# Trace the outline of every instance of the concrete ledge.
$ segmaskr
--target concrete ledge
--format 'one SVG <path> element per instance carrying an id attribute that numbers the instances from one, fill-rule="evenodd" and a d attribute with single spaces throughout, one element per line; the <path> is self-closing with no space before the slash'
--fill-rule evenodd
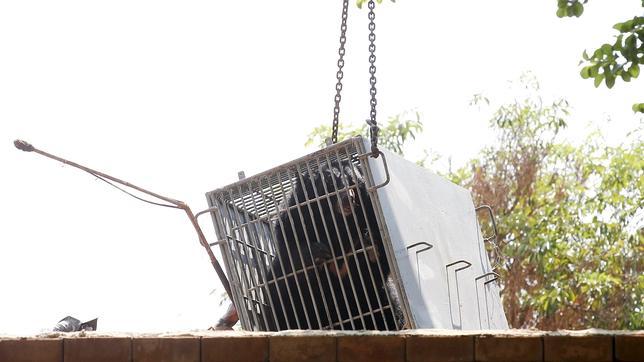
<path id="1" fill-rule="evenodd" d="M 348 335 L 338 337 L 337 346 L 337 362 L 370 362 L 374 361 L 389 362 L 404 362 L 406 358 L 405 355 L 405 338 L 400 335 Z"/>
<path id="2" fill-rule="evenodd" d="M 275 362 L 301 361 L 322 362 L 332 362 L 336 361 L 336 338 L 326 335 L 314 335 L 310 336 L 306 335 L 277 335 L 269 337 L 270 361 Z"/>
<path id="3" fill-rule="evenodd" d="M 519 362 L 539 362 L 543 361 L 543 342 L 541 336 L 525 336 L 521 335 L 513 336 L 502 336 L 486 335 L 484 336 L 477 336 L 475 342 L 475 353 L 476 361 L 496 361 Z"/>
<path id="4" fill-rule="evenodd" d="M 88 361 L 99 362 L 130 362 L 131 353 L 132 339 L 120 337 L 98 337 L 94 338 L 65 338 L 63 343 L 64 353 L 64 362 L 84 362 Z"/>
<path id="5" fill-rule="evenodd" d="M 164 338 L 146 338 L 132 338 L 132 360 L 142 362 L 201 362 L 201 341 L 200 337 L 186 337 Z"/>
<path id="6" fill-rule="evenodd" d="M 606 331 L 600 330 L 547 332 L 515 330 L 505 331 L 469 331 L 412 330 L 394 333 L 366 332 L 289 331 L 277 333 L 221 332 L 198 332 L 175 334 L 146 334 L 54 333 L 26 337 L 0 336 L 0 362 L 71 362 L 84 361 L 107 362 L 122 362 L 175 361 L 180 362 L 259 361 L 330 361 L 454 362 L 553 361 L 644 361 L 644 331 Z"/>
<path id="7" fill-rule="evenodd" d="M 615 342 L 614 346 L 615 350 L 615 360 L 621 362 L 635 362 L 644 360 L 644 334 L 634 334 L 632 335 L 619 335 L 615 336 Z"/>
<path id="8" fill-rule="evenodd" d="M 471 335 L 435 336 L 433 335 L 412 335 L 407 338 L 406 345 L 406 358 L 408 362 L 465 362 L 474 361 L 474 347 L 475 337 Z"/>
<path id="9" fill-rule="evenodd" d="M 585 336 L 566 336 L 558 335 L 552 336 L 548 335 L 544 337 L 544 360 L 547 362 L 574 362 L 582 360 L 596 362 L 609 362 L 613 361 L 614 352 L 613 351 L 613 341 L 614 337 L 609 335 Z"/>
<path id="10" fill-rule="evenodd" d="M 0 362 L 30 362 L 34 361 L 47 362 L 58 362 L 63 361 L 63 340 L 59 339 L 12 339 L 4 340 L 0 339 Z"/>
<path id="11" fill-rule="evenodd" d="M 210 336 L 205 336 L 201 337 L 201 362 L 262 362 L 268 360 L 268 353 L 269 351 L 268 340 L 267 336 L 249 335 L 221 337 L 216 335 Z"/>

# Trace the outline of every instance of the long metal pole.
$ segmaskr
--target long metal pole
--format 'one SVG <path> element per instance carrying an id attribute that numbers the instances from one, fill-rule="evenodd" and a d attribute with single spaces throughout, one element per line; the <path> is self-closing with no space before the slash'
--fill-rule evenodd
<path id="1" fill-rule="evenodd" d="M 169 203 L 180 209 L 184 210 L 191 222 L 198 236 L 200 243 L 206 250 L 210 258 L 212 264 L 222 284 L 226 291 L 232 303 L 233 300 L 229 282 L 224 272 L 216 258 L 199 225 L 191 209 L 185 202 L 166 197 L 104 173 L 54 155 L 38 149 L 26 141 L 20 140 L 14 140 L 15 147 L 26 152 L 34 152 L 67 165 L 69 165 L 94 175 L 101 177 L 146 194 Z"/>

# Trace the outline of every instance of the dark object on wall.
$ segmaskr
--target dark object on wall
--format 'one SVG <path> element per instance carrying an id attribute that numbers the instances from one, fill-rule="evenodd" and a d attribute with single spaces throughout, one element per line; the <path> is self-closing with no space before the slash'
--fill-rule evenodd
<path id="1" fill-rule="evenodd" d="M 53 331 L 64 332 L 87 331 L 95 331 L 97 328 L 97 318 L 81 323 L 80 320 L 70 316 L 66 316 L 65 318 L 61 319 L 53 329 Z"/>

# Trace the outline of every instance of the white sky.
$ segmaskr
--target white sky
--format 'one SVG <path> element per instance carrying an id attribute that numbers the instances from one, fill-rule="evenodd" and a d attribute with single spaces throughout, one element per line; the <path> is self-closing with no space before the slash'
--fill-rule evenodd
<path id="1" fill-rule="evenodd" d="M 216 321 L 222 309 L 217 304 L 221 291 L 215 272 L 183 212 L 145 205 L 74 169 L 36 155 L 18 152 L 11 141 L 23 137 L 41 149 L 111 174 L 163 194 L 188 202 L 197 211 L 207 208 L 204 193 L 234 181 L 240 169 L 251 175 L 308 153 L 303 144 L 311 128 L 331 121 L 338 41 L 340 1 L 125 1 L 7 1 L 0 3 L 0 198 L 3 203 L 0 218 L 0 333 L 32 333 L 47 329 L 67 314 L 83 319 L 98 317 L 100 331 L 174 331 L 206 328 Z M 489 113 L 467 106 L 473 94 L 483 92 L 493 99 L 508 99 L 508 81 L 531 69 L 541 82 L 546 95 L 565 95 L 574 107 L 572 139 L 591 122 L 598 122 L 617 141 L 640 120 L 629 110 L 632 103 L 644 100 L 644 80 L 617 83 L 614 90 L 597 89 L 577 75 L 581 50 L 612 40 L 611 25 L 643 11 L 639 0 L 591 1 L 580 19 L 557 19 L 555 0 L 429 1 L 400 0 L 395 4 L 387 2 L 377 9 L 377 70 L 380 119 L 414 107 L 422 112 L 426 130 L 421 144 L 461 164 L 492 138 L 486 126 Z M 350 8 L 342 113 L 344 122 L 361 122 L 368 116 L 368 95 L 366 11 Z M 209 219 L 201 220 L 210 240 L 215 236 Z"/>

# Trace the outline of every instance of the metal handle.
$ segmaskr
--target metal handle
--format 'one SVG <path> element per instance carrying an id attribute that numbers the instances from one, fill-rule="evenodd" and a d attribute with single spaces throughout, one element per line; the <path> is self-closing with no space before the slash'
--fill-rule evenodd
<path id="1" fill-rule="evenodd" d="M 494 214 L 492 208 L 488 205 L 482 205 L 480 206 L 475 208 L 475 213 L 477 213 L 481 210 L 485 210 L 488 212 L 490 219 L 492 223 L 493 229 L 494 234 L 492 236 L 488 237 L 483 236 L 484 242 L 488 242 L 497 238 L 498 232 L 497 228 Z"/>
<path id="2" fill-rule="evenodd" d="M 372 152 L 357 155 L 358 158 L 365 158 L 370 157 L 379 158 L 382 160 L 386 178 L 384 182 L 378 185 L 375 185 L 371 187 L 367 188 L 367 191 L 373 191 L 377 189 L 381 188 L 387 185 L 390 181 L 390 174 L 388 168 L 387 162 L 384 154 L 382 151 L 378 150 L 377 156 L 374 157 Z"/>
<path id="3" fill-rule="evenodd" d="M 418 242 L 407 247 L 408 250 L 421 245 L 425 245 L 426 247 L 422 249 L 416 251 L 416 254 L 426 251 L 434 247 L 430 244 L 426 242 Z"/>
<path id="4" fill-rule="evenodd" d="M 446 275 L 448 291 L 448 302 L 450 314 L 450 318 L 453 328 L 462 328 L 462 317 L 460 295 L 458 281 L 457 272 L 468 268 L 472 266 L 472 264 L 465 260 L 457 260 L 457 261 L 450 263 L 446 265 Z M 452 311 L 452 288 L 450 285 L 449 268 L 456 265 L 464 262 L 465 266 L 454 269 L 456 292 L 456 300 L 459 319 L 457 324 L 454 319 L 454 314 Z"/>
<path id="5" fill-rule="evenodd" d="M 492 282 L 496 281 L 500 278 L 499 274 L 498 274 L 494 272 L 489 272 L 475 278 L 475 282 L 478 282 L 479 280 L 489 276 L 493 276 L 495 277 L 491 279 L 484 282 L 483 284 L 486 285 Z"/>
<path id="6" fill-rule="evenodd" d="M 198 222 L 198 218 L 203 215 L 211 213 L 218 210 L 217 207 L 210 207 L 195 214 L 195 218 Z M 210 243 L 207 244 L 212 247 L 218 245 L 226 245 L 226 240 L 217 240 L 217 241 Z"/>
<path id="7" fill-rule="evenodd" d="M 483 282 L 484 286 L 498 280 L 501 277 L 497 273 L 493 272 L 489 272 L 475 278 L 476 297 L 477 303 L 477 308 L 479 315 L 479 325 L 481 329 L 483 328 L 481 318 L 481 306 L 478 287 L 478 281 L 487 277 L 492 276 L 494 277 L 489 280 Z M 487 319 L 488 329 L 490 325 L 490 316 L 487 298 L 485 293 L 486 292 L 484 288 L 485 307 Z"/>
<path id="8" fill-rule="evenodd" d="M 493 228 L 493 235 L 489 237 L 483 237 L 484 242 L 490 243 L 492 247 L 494 252 L 492 262 L 492 271 L 500 267 L 500 252 L 498 244 L 498 231 L 497 226 L 492 208 L 488 205 L 482 205 L 474 209 L 476 214 L 481 210 L 485 210 L 488 212 Z"/>
<path id="9" fill-rule="evenodd" d="M 423 252 L 427 251 L 433 248 L 433 245 L 426 242 L 417 242 L 407 247 L 407 250 L 411 250 L 413 248 L 424 245 L 425 247 L 419 250 L 416 250 L 416 260 L 417 280 L 420 285 L 420 277 L 419 258 L 419 254 Z"/>
<path id="10" fill-rule="evenodd" d="M 456 261 L 446 265 L 446 269 L 448 269 L 450 267 L 460 263 L 465 263 L 466 265 L 466 266 L 456 269 L 455 268 L 455 272 L 466 269 L 472 266 L 473 265 L 469 262 L 465 260 L 460 260 Z"/>

